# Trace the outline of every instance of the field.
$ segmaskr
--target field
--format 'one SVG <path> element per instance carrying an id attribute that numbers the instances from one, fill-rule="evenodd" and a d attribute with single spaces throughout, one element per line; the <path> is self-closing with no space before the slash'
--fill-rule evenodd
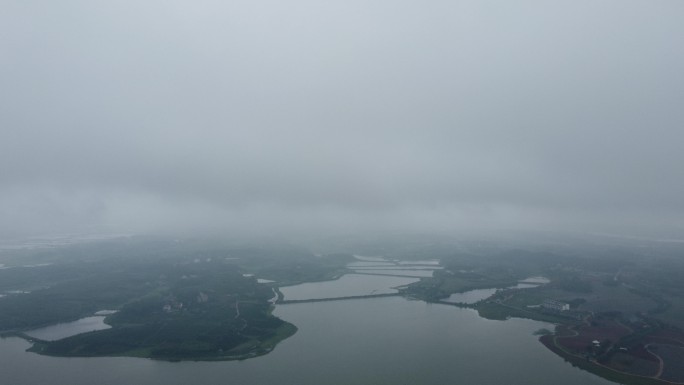
<path id="1" fill-rule="evenodd" d="M 631 334 L 631 330 L 618 322 L 614 319 L 603 317 L 593 319 L 587 324 L 580 325 L 572 327 L 563 327 L 559 328 L 559 336 L 555 339 L 559 346 L 565 350 L 574 354 L 585 354 L 590 353 L 595 354 L 599 353 L 595 347 L 593 341 L 598 341 L 601 349 L 604 351 L 624 337 Z"/>

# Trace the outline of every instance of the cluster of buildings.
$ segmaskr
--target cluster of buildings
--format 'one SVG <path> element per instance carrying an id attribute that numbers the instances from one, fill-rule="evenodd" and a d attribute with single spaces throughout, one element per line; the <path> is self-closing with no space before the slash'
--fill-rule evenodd
<path id="1" fill-rule="evenodd" d="M 547 310 L 557 311 L 561 312 L 562 311 L 566 311 L 570 310 L 570 305 L 567 303 L 551 299 L 547 299 L 543 301 L 541 305 L 542 309 Z"/>
<path id="2" fill-rule="evenodd" d="M 539 306 L 542 312 L 544 312 L 564 317 L 573 319 L 580 320 L 588 314 L 588 312 L 576 310 L 571 310 L 569 304 L 561 301 L 550 299 L 546 299 Z"/>

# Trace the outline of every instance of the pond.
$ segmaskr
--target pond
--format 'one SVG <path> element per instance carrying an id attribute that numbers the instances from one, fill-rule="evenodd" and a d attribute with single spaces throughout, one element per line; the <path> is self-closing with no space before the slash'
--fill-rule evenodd
<path id="1" fill-rule="evenodd" d="M 72 322 L 62 323 L 28 331 L 24 333 L 32 337 L 48 341 L 56 340 L 82 333 L 110 328 L 110 326 L 104 323 L 105 315 L 95 315 L 97 316 L 86 317 Z"/>
<path id="2" fill-rule="evenodd" d="M 472 290 L 461 293 L 456 293 L 452 294 L 447 298 L 440 301 L 444 302 L 468 304 L 472 304 L 488 298 L 495 294 L 498 291 L 503 289 L 493 288 L 488 288 L 484 289 L 480 289 Z M 550 282 L 549 278 L 541 277 L 530 277 L 520 281 L 516 285 L 505 288 L 506 289 L 523 289 L 534 288 Z"/>
<path id="3" fill-rule="evenodd" d="M 447 298 L 442 300 L 443 302 L 458 303 L 469 304 L 473 304 L 480 301 L 490 297 L 496 293 L 498 289 L 494 288 L 489 288 L 487 289 L 480 289 L 472 290 L 461 293 L 456 293 L 452 294 Z"/>

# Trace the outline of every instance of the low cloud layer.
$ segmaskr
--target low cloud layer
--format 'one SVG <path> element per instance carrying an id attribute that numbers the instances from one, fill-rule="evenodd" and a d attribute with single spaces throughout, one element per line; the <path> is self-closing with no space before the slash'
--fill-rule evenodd
<path id="1" fill-rule="evenodd" d="M 0 9 L 0 236 L 105 229 L 128 231 L 325 232 L 385 230 L 447 231 L 525 228 L 677 236 L 684 230 L 684 73 L 683 26 L 684 4 L 680 1 L 589 1 L 555 2 L 529 1 L 332 1 L 170 1 L 68 2 L 8 1 Z"/>

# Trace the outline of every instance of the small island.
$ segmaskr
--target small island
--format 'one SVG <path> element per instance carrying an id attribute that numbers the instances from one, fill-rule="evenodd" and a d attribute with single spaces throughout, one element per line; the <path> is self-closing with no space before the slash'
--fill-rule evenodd
<path id="1" fill-rule="evenodd" d="M 76 335 L 54 341 L 44 341 L 33 338 L 34 345 L 30 350 L 41 354 L 60 356 L 127 356 L 169 360 L 229 360 L 250 358 L 267 353 L 273 349 L 278 342 L 296 333 L 295 326 L 271 315 L 273 291 L 268 287 L 258 284 L 255 279 L 244 277 L 227 264 L 205 262 L 174 266 L 175 274 L 167 274 L 157 280 L 150 292 L 123 305 L 119 311 L 106 317 L 106 322 L 111 328 Z"/>
<path id="2" fill-rule="evenodd" d="M 172 361 L 191 360 L 240 360 L 267 354 L 281 341 L 293 335 L 298 330 L 295 326 L 272 315 L 278 292 L 272 280 L 287 276 L 290 281 L 324 279 L 335 275 L 339 265 L 344 263 L 346 257 L 333 256 L 325 259 L 299 250 L 231 249 L 209 250 L 192 245 L 174 244 L 161 246 L 146 240 L 135 240 L 130 244 L 113 243 L 110 250 L 89 255 L 89 246 L 80 246 L 69 251 L 69 257 L 48 262 L 39 269 L 22 267 L 0 270 L 0 289 L 21 286 L 24 294 L 7 296 L 0 302 L 0 329 L 6 335 L 17 335 L 33 343 L 31 351 L 46 355 L 71 357 L 130 356 Z M 82 333 L 51 341 L 30 336 L 30 330 L 90 316 L 102 309 L 118 309 L 104 319 L 110 328 Z M 31 257 L 43 260 L 54 257 L 54 251 Z"/>

